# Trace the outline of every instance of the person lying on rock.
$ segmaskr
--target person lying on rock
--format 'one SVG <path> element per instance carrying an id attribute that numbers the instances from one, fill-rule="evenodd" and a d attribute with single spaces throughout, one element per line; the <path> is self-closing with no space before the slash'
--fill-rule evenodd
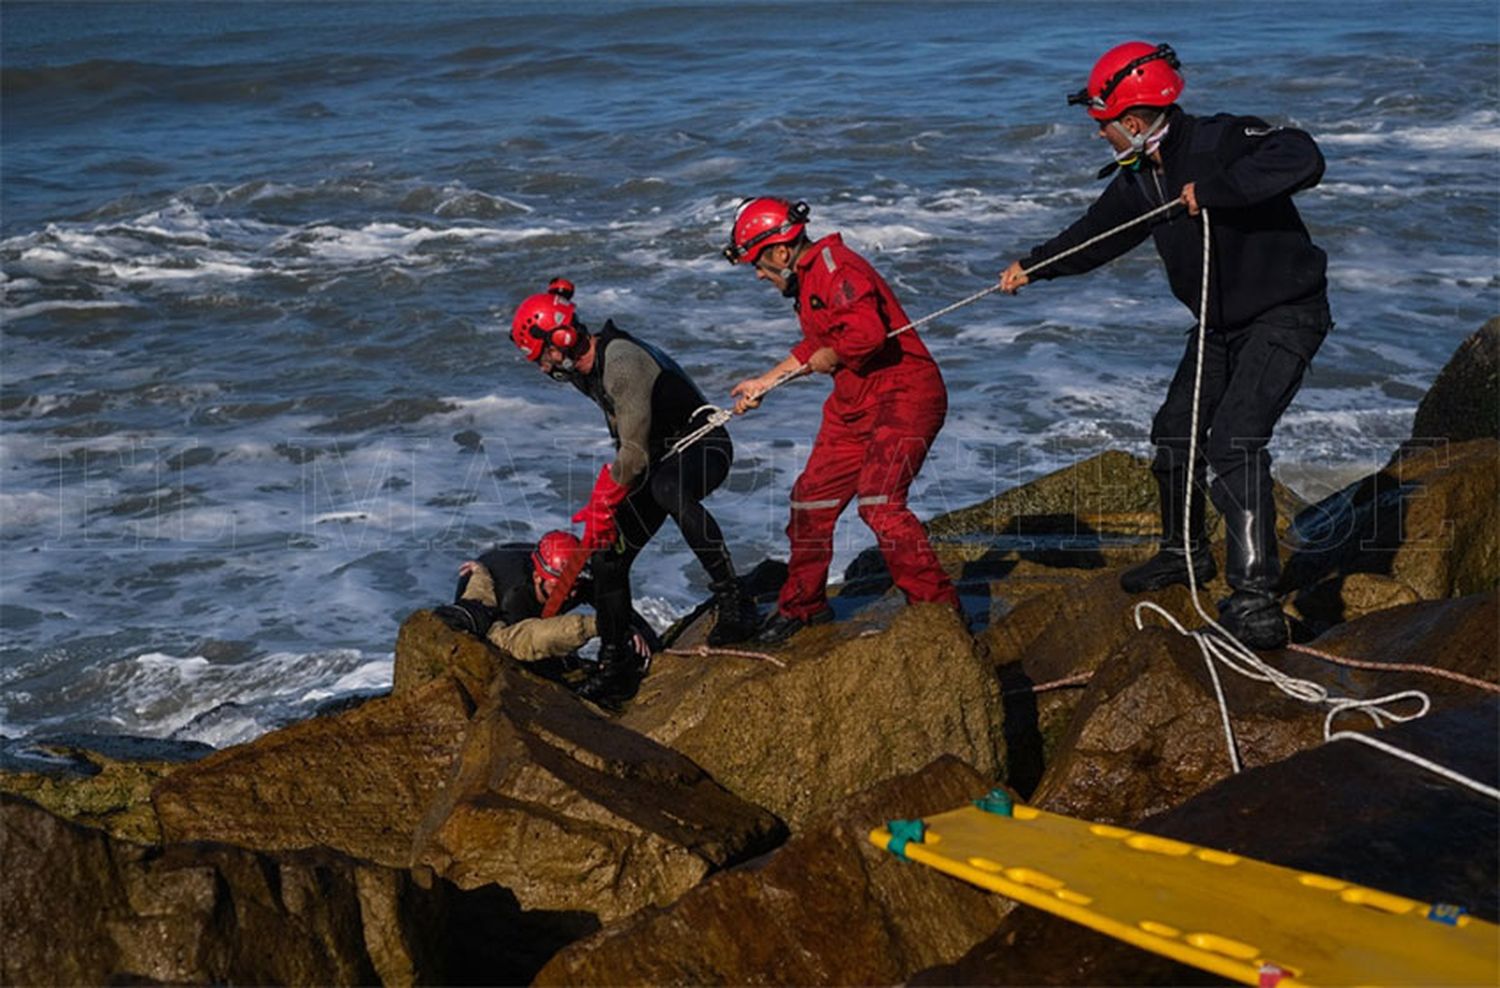
<path id="1" fill-rule="evenodd" d="M 1213 578 L 1216 568 L 1203 534 L 1206 466 L 1215 472 L 1211 494 L 1228 527 L 1226 580 L 1234 592 L 1219 603 L 1220 624 L 1252 649 L 1280 648 L 1288 637 L 1277 594 L 1280 569 L 1268 443 L 1275 425 L 1299 389 L 1306 368 L 1332 325 L 1327 297 L 1326 254 L 1312 242 L 1291 196 L 1319 183 L 1325 160 L 1309 134 L 1249 116 L 1192 117 L 1175 103 L 1185 85 L 1171 46 L 1134 41 L 1115 46 L 1095 63 L 1086 86 L 1067 101 L 1084 106 L 1115 153 L 1099 177 L 1115 176 L 1081 219 L 1001 272 L 1000 288 L 1012 294 L 1030 281 L 1084 273 L 1126 253 L 1151 235 L 1175 296 L 1198 317 L 1202 287 L 1204 242 L 1200 211 L 1209 210 L 1211 263 L 1199 415 L 1197 463 L 1187 464 L 1197 366 L 1197 333 L 1192 334 L 1151 430 L 1163 528 L 1161 549 L 1152 559 L 1121 574 L 1121 586 L 1133 594 L 1188 581 L 1189 565 L 1198 584 Z M 1130 228 L 1029 275 L 1026 269 L 1174 199 L 1187 208 Z M 1186 536 L 1183 519 L 1190 473 L 1195 493 Z"/>
<path id="2" fill-rule="evenodd" d="M 931 548 L 924 527 L 907 505 L 907 492 L 945 419 L 948 393 L 938 368 L 915 331 L 889 335 L 910 322 L 885 280 L 835 232 L 813 243 L 807 236 L 808 205 L 771 197 L 745 199 L 736 212 L 725 257 L 732 263 L 753 265 L 755 274 L 793 301 L 803 335 L 785 360 L 758 377 L 743 380 L 732 388 L 738 414 L 757 406 L 766 390 L 785 375 L 804 369 L 831 375 L 833 382 L 810 458 L 791 490 L 789 575 L 780 592 L 777 608 L 755 640 L 768 645 L 784 641 L 804 627 L 832 620 L 826 589 L 836 521 L 851 500 L 857 500 L 859 515 L 876 535 L 891 577 L 910 602 L 940 602 L 959 609 L 957 591 Z"/>
<path id="3" fill-rule="evenodd" d="M 671 446 L 700 422 L 707 400 L 679 365 L 656 347 L 632 337 L 607 320 L 599 334 L 590 334 L 577 316 L 572 283 L 557 277 L 546 292 L 530 296 L 516 309 L 511 338 L 527 360 L 558 381 L 570 383 L 600 407 L 615 445 L 615 459 L 600 471 L 587 505 L 573 519 L 584 523 L 583 546 L 592 553 L 593 599 L 601 644 L 596 671 L 576 690 L 580 696 L 615 710 L 636 694 L 644 669 L 630 646 L 631 593 L 629 575 L 635 558 L 670 516 L 709 577 L 718 615 L 709 642 L 718 645 L 740 641 L 754 632 L 757 621 L 754 603 L 742 590 L 720 527 L 701 501 L 722 484 L 734 459 L 728 431 L 719 426 L 679 453 L 670 453 Z"/>
<path id="4" fill-rule="evenodd" d="M 570 685 L 574 672 L 588 665 L 579 661 L 576 651 L 597 635 L 596 615 L 568 613 L 593 594 L 587 569 L 577 579 L 556 616 L 542 618 L 543 609 L 570 557 L 580 548 L 580 540 L 570 532 L 555 530 L 545 533 L 537 543 L 512 542 L 498 545 L 461 565 L 453 603 L 434 608 L 434 614 L 450 627 L 485 639 L 520 661 L 539 664 L 537 671 Z M 645 664 L 660 645 L 650 625 L 632 608 L 630 649 Z"/>

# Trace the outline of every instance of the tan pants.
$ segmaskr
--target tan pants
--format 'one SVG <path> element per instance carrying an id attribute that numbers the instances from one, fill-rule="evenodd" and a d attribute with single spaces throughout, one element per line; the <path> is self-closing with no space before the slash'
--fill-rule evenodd
<path id="1" fill-rule="evenodd" d="M 547 618 L 527 619 L 508 625 L 498 621 L 491 626 L 486 637 L 493 644 L 518 660 L 533 661 L 565 655 L 576 650 L 597 635 L 595 615 L 581 615 L 565 614 Z M 461 598 L 476 601 L 490 608 L 496 607 L 498 602 L 490 575 L 483 566 L 475 566 Z"/>

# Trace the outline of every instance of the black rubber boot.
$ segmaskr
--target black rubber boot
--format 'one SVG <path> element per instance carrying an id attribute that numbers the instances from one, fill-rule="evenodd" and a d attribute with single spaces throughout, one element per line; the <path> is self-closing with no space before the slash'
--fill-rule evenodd
<path id="1" fill-rule="evenodd" d="M 716 619 L 707 639 L 709 646 L 722 646 L 746 641 L 755 635 L 759 622 L 759 615 L 754 602 L 743 590 L 737 578 L 732 577 L 722 583 L 712 584 L 710 589 L 714 592 Z"/>
<path id="2" fill-rule="evenodd" d="M 790 617 L 779 610 L 773 612 L 753 640 L 757 643 L 767 645 L 775 645 L 786 641 L 804 628 L 831 622 L 835 618 L 832 609 L 825 607 L 804 619 Z"/>
<path id="3" fill-rule="evenodd" d="M 1280 575 L 1275 508 L 1268 489 L 1256 499 L 1254 507 L 1247 509 L 1224 503 L 1218 503 L 1227 527 L 1226 579 L 1234 593 L 1219 603 L 1220 625 L 1249 647 L 1258 650 L 1282 648 L 1288 640 L 1288 632 L 1276 593 Z"/>
<path id="4" fill-rule="evenodd" d="M 1281 649 L 1288 643 L 1288 629 L 1278 599 L 1273 595 L 1251 590 L 1236 590 L 1231 596 L 1219 602 L 1219 623 L 1224 629 L 1249 648 L 1259 651 Z"/>
<path id="5" fill-rule="evenodd" d="M 1186 498 L 1186 471 L 1155 474 L 1159 492 L 1163 537 L 1158 553 L 1146 561 L 1121 573 L 1119 580 L 1121 588 L 1132 594 L 1161 589 L 1172 585 L 1189 583 L 1188 563 L 1191 554 L 1192 576 L 1200 586 L 1215 577 L 1217 569 L 1204 538 L 1207 492 L 1200 486 L 1195 492 L 1191 514 L 1192 553 L 1184 549 L 1182 521 Z"/>
<path id="6" fill-rule="evenodd" d="M 450 628 L 484 638 L 494 619 L 492 610 L 477 601 L 460 599 L 451 604 L 439 606 L 432 612 Z"/>
<path id="7" fill-rule="evenodd" d="M 643 675 L 643 663 L 639 656 L 626 646 L 603 644 L 600 649 L 596 668 L 575 691 L 579 697 L 594 703 L 608 712 L 617 713 L 637 694 Z"/>

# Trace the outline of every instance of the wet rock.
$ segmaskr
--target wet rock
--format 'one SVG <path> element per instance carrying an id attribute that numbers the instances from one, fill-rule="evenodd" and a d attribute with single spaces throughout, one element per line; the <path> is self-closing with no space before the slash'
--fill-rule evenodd
<path id="1" fill-rule="evenodd" d="M 1033 799 L 1044 808 L 1125 826 L 1178 805 L 1230 774 L 1220 710 L 1200 651 L 1193 641 L 1173 631 L 1154 629 L 1135 634 L 1092 677 Z M 1334 629 L 1308 646 L 1312 650 L 1357 661 L 1436 667 L 1492 683 L 1500 679 L 1500 593 L 1490 592 L 1456 600 L 1418 603 L 1374 613 Z M 1239 756 L 1246 767 L 1269 764 L 1321 743 L 1327 705 L 1293 700 L 1273 686 L 1219 667 Z M 1435 709 L 1471 702 L 1479 693 L 1474 686 L 1414 671 L 1356 669 L 1294 650 L 1258 654 L 1281 673 L 1318 685 L 1332 697 L 1375 698 L 1417 688 L 1428 694 Z M 1362 729 L 1370 723 L 1368 716 L 1348 710 L 1334 720 L 1334 729 Z M 1398 714 L 1415 712 L 1415 700 L 1388 705 Z"/>
<path id="2" fill-rule="evenodd" d="M 714 598 L 710 596 L 691 611 L 674 622 L 661 636 L 664 648 L 698 647 L 705 644 L 715 622 Z M 764 560 L 740 578 L 741 587 L 757 604 L 762 614 L 766 613 L 773 607 L 787 575 L 786 563 L 779 560 Z"/>
<path id="3" fill-rule="evenodd" d="M 919 771 L 883 783 L 852 798 L 815 821 L 767 859 L 714 876 L 666 909 L 644 911 L 560 952 L 536 977 L 539 985 L 590 984 L 754 984 L 847 985 L 896 983 L 916 969 L 956 958 L 991 930 L 1010 907 L 1004 900 L 878 850 L 867 841 L 869 832 L 892 818 L 909 818 L 944 811 L 984 793 L 990 785 L 981 774 L 951 758 L 943 758 Z"/>
<path id="4" fill-rule="evenodd" d="M 1232 773 L 1218 705 L 1203 657 L 1194 641 L 1171 630 L 1150 628 L 1132 637 L 1100 666 L 1088 684 L 1071 722 L 1031 801 L 1046 809 L 1102 822 L 1128 825 L 1182 803 Z M 1321 742 L 1323 710 L 1288 698 L 1274 688 L 1219 670 L 1242 763 L 1250 767 L 1276 761 Z"/>
<path id="5" fill-rule="evenodd" d="M 1104 985 L 1119 986 L 1217 986 L 1235 983 L 1126 943 L 1089 928 L 1025 906 L 1017 906 L 986 939 L 953 964 L 933 967 L 917 973 L 905 983 L 910 986 L 988 985 L 1027 988 L 1034 986 Z"/>
<path id="6" fill-rule="evenodd" d="M 772 848 L 786 836 L 778 819 L 728 792 L 690 760 L 598 714 L 562 688 L 507 664 L 503 666 L 463 745 L 453 775 L 431 807 L 414 838 L 414 860 L 466 890 L 493 883 L 509 890 L 524 908 L 587 913 L 609 922 L 645 907 L 670 903 L 710 872 Z"/>
<path id="7" fill-rule="evenodd" d="M 1410 449 L 1384 469 L 1313 505 L 1295 520 L 1299 546 L 1287 563 L 1282 586 L 1298 589 L 1297 609 L 1316 631 L 1344 621 L 1359 604 L 1345 601 L 1341 582 L 1356 574 L 1372 574 L 1399 581 L 1422 599 L 1436 599 L 1485 591 L 1500 583 L 1500 440 L 1479 439 L 1426 449 Z"/>
<path id="8" fill-rule="evenodd" d="M 213 750 L 205 745 L 140 738 L 111 738 L 99 736 L 61 736 L 5 742 L 0 748 L 0 791 L 28 799 L 66 819 L 103 830 L 114 836 L 141 843 L 160 841 L 160 827 L 150 796 L 154 785 L 191 759 L 200 758 Z"/>
<path id="9" fill-rule="evenodd" d="M 1500 590 L 1453 599 L 1416 602 L 1384 609 L 1335 627 L 1310 643 L 1307 647 L 1356 662 L 1382 663 L 1392 668 L 1374 670 L 1338 665 L 1305 653 L 1290 651 L 1279 654 L 1276 666 L 1293 676 L 1322 682 L 1343 695 L 1374 697 L 1416 688 L 1428 694 L 1436 709 L 1469 702 L 1485 693 L 1471 685 L 1418 671 L 1401 671 L 1405 666 L 1428 666 L 1491 683 L 1500 683 Z M 1337 726 L 1362 726 L 1359 716 L 1346 714 Z"/>
<path id="10" fill-rule="evenodd" d="M 1500 821 L 1493 798 L 1448 780 L 1417 765 L 1353 741 L 1335 740 L 1275 765 L 1243 773 L 1142 828 L 1150 832 L 1220 848 L 1289 867 L 1309 870 L 1428 902 L 1457 902 L 1488 922 L 1500 921 Z M 1450 769 L 1491 788 L 1500 788 L 1500 708 L 1490 699 L 1455 704 L 1418 720 L 1373 732 L 1381 741 Z M 1350 725 L 1369 734 L 1369 723 Z"/>
<path id="11" fill-rule="evenodd" d="M 1014 535 L 1097 534 L 1136 537 L 1154 535 L 1160 530 L 1157 489 L 1147 461 L 1123 452 L 1110 450 L 1004 492 L 982 503 L 933 518 L 927 526 L 934 537 L 969 536 L 981 533 Z"/>
<path id="12" fill-rule="evenodd" d="M 372 700 L 347 713 L 303 722 L 222 751 L 173 773 L 155 787 L 153 799 L 166 841 L 215 840 L 257 849 L 280 850 L 326 847 L 386 866 L 403 867 L 409 863 L 412 835 L 427 806 L 444 785 L 463 739 L 474 704 L 455 678 L 432 681 L 396 696 Z"/>
<path id="13" fill-rule="evenodd" d="M 484 697 L 503 660 L 503 654 L 488 642 L 448 627 L 429 610 L 419 610 L 408 616 L 399 629 L 395 649 L 392 694 L 399 695 L 436 679 L 454 676 L 471 696 Z"/>
<path id="14" fill-rule="evenodd" d="M 1292 628 L 1295 639 L 1307 640 L 1330 628 L 1364 615 L 1421 600 L 1419 593 L 1400 579 L 1375 573 L 1355 572 L 1322 580 L 1290 597 L 1285 608 L 1293 622 Z"/>
<path id="15" fill-rule="evenodd" d="M 99 831 L 71 824 L 28 802 L 0 796 L 0 828 L 6 865 L 0 877 L 0 979 L 9 984 L 197 983 L 364 984 L 377 977 L 365 947 L 351 864 L 304 856 L 267 857 L 228 847 L 156 848 L 113 839 Z"/>
<path id="16" fill-rule="evenodd" d="M 590 913 L 523 909 L 510 890 L 491 885 L 468 891 L 433 876 L 361 864 L 354 873 L 366 946 L 382 985 L 527 984 L 558 949 L 598 930 L 598 920 Z"/>
<path id="17" fill-rule="evenodd" d="M 982 503 L 936 517 L 928 525 L 929 533 L 940 539 L 973 539 L 977 535 L 1036 536 L 1046 544 L 1054 536 L 1071 536 L 1077 542 L 1076 549 L 1096 540 L 1104 547 L 1125 546 L 1161 535 L 1157 485 L 1148 460 L 1111 449 L 1004 492 Z M 1277 482 L 1275 489 L 1279 523 L 1283 525 L 1305 505 L 1292 491 Z M 1223 539 L 1223 524 L 1211 502 L 1207 506 L 1207 529 L 1213 541 Z"/>
<path id="18" fill-rule="evenodd" d="M 1019 661 L 1031 681 L 1041 683 L 1096 669 L 1118 647 L 1138 632 L 1134 617 L 1136 605 L 1148 602 L 1163 608 L 1189 628 L 1203 623 L 1193 607 L 1189 589 L 1181 585 L 1133 596 L 1120 588 L 1118 570 L 1088 575 L 1063 591 L 1030 596 L 981 637 L 988 654 L 998 668 Z M 1212 601 L 1228 591 L 1221 577 L 1199 587 L 1199 598 L 1212 613 Z M 1147 624 L 1161 624 L 1161 618 L 1147 614 Z"/>
<path id="19" fill-rule="evenodd" d="M 408 871 L 385 868 L 328 851 L 260 852 L 207 842 L 150 847 L 72 824 L 24 800 L 0 796 L 0 852 L 6 864 L 0 875 L 0 982 L 7 984 L 525 984 L 560 946 L 598 929 L 592 915 L 524 911 L 509 892 L 493 886 L 468 892 L 439 879 L 418 883 Z"/>
<path id="20" fill-rule="evenodd" d="M 997 671 L 1003 691 L 1006 766 L 1004 779 L 1029 799 L 1073 718 L 1089 676 L 1119 649 L 1140 633 L 1134 619 L 1136 605 L 1149 601 L 1163 608 L 1187 628 L 1196 628 L 1203 623 L 1193 607 L 1188 588 L 1180 586 L 1133 596 L 1120 589 L 1117 568 L 1085 577 L 1066 587 L 1026 597 L 1008 614 L 994 622 L 980 640 Z M 1213 614 L 1212 600 L 1226 592 L 1221 578 L 1200 589 L 1200 599 Z M 1145 625 L 1160 627 L 1164 620 L 1155 614 L 1144 615 Z"/>
<path id="21" fill-rule="evenodd" d="M 1500 437 L 1500 317 L 1492 319 L 1461 344 L 1437 377 L 1419 405 L 1415 416 L 1410 446 L 1421 448 L 1429 446 L 1436 440 L 1461 442 L 1472 439 Z"/>
<path id="22" fill-rule="evenodd" d="M 1153 555 L 1161 538 L 1157 486 L 1147 460 L 1118 451 L 1107 451 L 1008 491 L 978 505 L 935 518 L 929 525 L 937 553 L 968 601 L 983 593 L 990 598 L 990 624 L 995 625 L 1033 596 L 1051 596 L 1060 601 L 1098 573 L 1138 563 Z M 1279 531 L 1289 531 L 1292 518 L 1306 506 L 1300 497 L 1279 482 L 1274 487 Z M 1211 503 L 1207 506 L 1208 533 L 1223 572 L 1223 524 Z"/>
<path id="23" fill-rule="evenodd" d="M 762 658 L 660 655 L 639 696 L 618 722 L 688 756 L 729 789 L 775 812 L 795 828 L 848 796 L 895 775 L 916 770 L 942 754 L 951 754 L 993 779 L 1000 763 L 1001 715 L 996 679 L 955 613 L 939 604 L 906 606 L 891 602 L 889 607 L 868 608 L 849 620 L 804 630 L 784 646 L 765 652 L 785 667 Z"/>
<path id="24" fill-rule="evenodd" d="M 1500 914 L 1500 822 L 1492 799 L 1356 742 L 1336 741 L 1227 779 L 1174 810 L 1143 822 L 1137 829 L 1379 889 L 1421 901 L 1459 903 L 1490 923 Z M 1029 907 L 1016 908 L 994 933 L 955 964 L 926 970 L 908 982 L 915 985 L 1168 984 L 1222 984 L 1223 980 Z M 1382 741 L 1445 765 L 1494 788 L 1500 782 L 1495 739 L 1500 730 L 1495 703 L 1487 701 L 1453 709 L 1380 732 Z"/>

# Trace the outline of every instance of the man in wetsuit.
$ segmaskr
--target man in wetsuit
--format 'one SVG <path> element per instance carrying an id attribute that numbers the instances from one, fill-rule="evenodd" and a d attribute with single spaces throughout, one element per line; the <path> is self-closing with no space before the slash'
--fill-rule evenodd
<path id="1" fill-rule="evenodd" d="M 513 318 L 512 339 L 525 357 L 554 379 L 571 383 L 600 407 L 615 443 L 616 457 L 600 471 L 587 506 L 573 518 L 584 523 L 583 546 L 593 553 L 594 601 L 601 644 L 597 671 L 576 692 L 608 709 L 616 709 L 636 694 L 643 669 L 630 650 L 630 565 L 668 516 L 673 519 L 707 573 L 716 601 L 717 618 L 709 642 L 724 645 L 748 637 L 757 625 L 754 604 L 740 586 L 719 525 L 701 502 L 727 478 L 734 452 L 727 431 L 720 426 L 679 453 L 668 452 L 676 441 L 700 424 L 707 401 L 685 372 L 665 353 L 606 322 L 599 334 L 590 334 L 577 317 L 572 284 L 560 278 L 522 303 Z"/>
<path id="2" fill-rule="evenodd" d="M 1211 263 L 1199 422 L 1199 462 L 1187 464 L 1198 338 L 1193 334 L 1151 429 L 1156 452 L 1152 467 L 1160 490 L 1163 542 L 1156 557 L 1121 574 L 1121 586 L 1133 593 L 1188 581 L 1188 566 L 1199 583 L 1211 578 L 1216 569 L 1203 536 L 1206 466 L 1214 471 L 1211 495 L 1228 528 L 1226 580 L 1234 592 L 1219 604 L 1221 625 L 1253 649 L 1284 646 L 1288 634 L 1276 593 L 1280 572 L 1269 455 L 1266 448 L 1275 425 L 1299 388 L 1305 369 L 1332 325 L 1326 293 L 1326 255 L 1311 240 L 1291 196 L 1320 182 L 1325 160 L 1309 134 L 1246 116 L 1192 117 L 1175 104 L 1184 86 L 1177 57 L 1169 46 L 1136 41 L 1117 46 L 1097 60 L 1086 87 L 1068 100 L 1084 106 L 1115 153 L 1099 177 L 1115 177 L 1081 219 L 1001 272 L 1001 289 L 1012 294 L 1030 281 L 1083 273 L 1124 254 L 1150 235 L 1164 263 L 1173 294 L 1198 316 L 1203 270 L 1202 208 L 1209 210 Z M 1186 208 L 1128 229 L 1028 276 L 1024 270 L 1141 214 L 1176 199 Z M 1189 476 L 1196 492 L 1185 540 L 1183 518 Z"/>
<path id="3" fill-rule="evenodd" d="M 791 490 L 789 571 L 774 613 L 756 639 L 769 645 L 786 640 L 804 627 L 832 619 L 825 591 L 837 519 L 852 499 L 857 501 L 859 515 L 876 535 L 891 577 L 910 603 L 939 602 L 959 609 L 957 592 L 932 550 L 924 527 L 907 505 L 907 492 L 946 417 L 947 393 L 941 374 L 915 330 L 889 335 L 910 322 L 887 283 L 864 258 L 845 246 L 836 232 L 813 243 L 805 233 L 809 207 L 770 196 L 745 200 L 737 211 L 725 256 L 733 263 L 753 265 L 757 276 L 793 300 L 803 337 L 780 364 L 758 377 L 742 381 L 733 387 L 737 413 L 756 406 L 767 388 L 783 375 L 804 369 L 833 376 L 833 391 L 824 405 L 820 428 L 807 464 Z"/>
<path id="4" fill-rule="evenodd" d="M 525 663 L 568 659 L 597 634 L 596 615 L 567 613 L 592 596 L 592 586 L 586 572 L 575 582 L 561 608 L 563 614 L 542 618 L 543 608 L 570 557 L 580 548 L 580 540 L 570 532 L 556 530 L 545 533 L 535 545 L 521 542 L 502 543 L 461 565 L 453 603 L 434 608 L 434 613 L 451 627 L 485 639 Z M 646 661 L 658 644 L 652 629 L 635 611 L 631 611 L 631 651 Z"/>

